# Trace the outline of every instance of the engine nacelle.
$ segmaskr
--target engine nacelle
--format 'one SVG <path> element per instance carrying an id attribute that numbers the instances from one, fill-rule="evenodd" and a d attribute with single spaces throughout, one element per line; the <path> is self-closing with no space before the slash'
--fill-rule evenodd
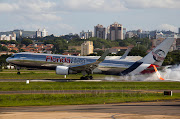
<path id="1" fill-rule="evenodd" d="M 56 69 L 56 74 L 61 75 L 68 75 L 69 73 L 69 67 L 65 66 L 57 66 Z"/>

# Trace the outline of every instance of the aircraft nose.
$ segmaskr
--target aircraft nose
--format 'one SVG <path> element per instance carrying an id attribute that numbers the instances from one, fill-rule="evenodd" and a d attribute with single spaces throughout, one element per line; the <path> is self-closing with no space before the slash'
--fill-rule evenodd
<path id="1" fill-rule="evenodd" d="M 6 62 L 9 63 L 9 58 L 8 59 L 7 57 Z"/>

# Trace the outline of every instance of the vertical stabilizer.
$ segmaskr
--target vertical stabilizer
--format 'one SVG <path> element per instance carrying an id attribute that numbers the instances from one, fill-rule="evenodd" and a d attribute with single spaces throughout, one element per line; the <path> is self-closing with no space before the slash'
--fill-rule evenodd
<path id="1" fill-rule="evenodd" d="M 153 64 L 159 66 L 161 66 L 169 50 L 175 39 L 173 38 L 168 38 L 166 39 L 159 45 L 149 53 L 142 59 L 139 61 L 141 62 L 149 64 Z"/>

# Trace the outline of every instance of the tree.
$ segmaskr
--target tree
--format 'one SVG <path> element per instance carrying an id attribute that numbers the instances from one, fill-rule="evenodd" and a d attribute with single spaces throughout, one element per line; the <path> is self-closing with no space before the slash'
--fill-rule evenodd
<path id="1" fill-rule="evenodd" d="M 7 46 L 8 42 L 7 40 L 6 40 L 0 40 L 0 44 L 6 44 Z"/>
<path id="2" fill-rule="evenodd" d="M 170 52 L 169 51 L 163 63 L 163 65 L 171 65 L 180 64 L 180 57 L 179 59 L 180 55 L 180 51 L 178 50 Z"/>
<path id="3" fill-rule="evenodd" d="M 12 55 L 1 55 L 0 58 L 0 69 L 1 71 L 3 66 L 7 66 L 8 63 L 6 61 L 7 58 L 11 56 Z"/>
<path id="4" fill-rule="evenodd" d="M 68 48 L 68 45 L 66 40 L 64 39 L 60 40 L 56 40 L 54 44 L 53 51 L 55 53 L 61 53 L 61 55 L 64 51 L 65 50 L 69 49 Z"/>
<path id="5" fill-rule="evenodd" d="M 11 52 L 18 53 L 16 52 L 18 51 L 14 50 L 9 51 Z"/>
<path id="6" fill-rule="evenodd" d="M 8 48 L 4 46 L 0 45 L 0 51 L 8 51 Z"/>
<path id="7" fill-rule="evenodd" d="M 23 39 L 21 42 L 21 44 L 23 44 L 27 46 L 30 44 L 32 44 L 32 40 L 24 38 Z"/>
<path id="8" fill-rule="evenodd" d="M 11 40 L 7 43 L 12 44 L 16 44 L 17 46 L 18 42 L 14 40 Z"/>
<path id="9" fill-rule="evenodd" d="M 129 56 L 139 56 L 143 57 L 147 55 L 146 51 L 148 50 L 143 46 L 138 46 L 140 47 L 136 47 L 132 48 L 132 49 L 129 54 Z"/>

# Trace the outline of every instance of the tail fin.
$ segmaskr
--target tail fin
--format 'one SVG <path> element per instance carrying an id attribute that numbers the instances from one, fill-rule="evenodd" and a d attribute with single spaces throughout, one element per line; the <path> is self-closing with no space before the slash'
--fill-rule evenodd
<path id="1" fill-rule="evenodd" d="M 145 63 L 149 64 L 153 64 L 159 66 L 161 66 L 170 48 L 174 41 L 174 38 L 168 38 L 166 39 L 159 45 L 148 54 L 143 58 L 139 61 Z"/>

